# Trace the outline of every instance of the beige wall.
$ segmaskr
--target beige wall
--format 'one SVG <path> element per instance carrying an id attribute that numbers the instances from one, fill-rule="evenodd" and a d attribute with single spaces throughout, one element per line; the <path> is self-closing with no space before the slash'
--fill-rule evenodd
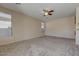
<path id="1" fill-rule="evenodd" d="M 5 44 L 17 41 L 26 40 L 38 37 L 45 35 L 44 34 L 41 29 L 41 22 L 43 21 L 38 20 L 28 16 L 25 16 L 24 14 L 13 11 L 7 9 L 1 8 L 0 7 L 0 12 L 4 12 L 8 13 L 12 15 L 12 34 L 13 34 L 11 38 L 4 38 L 6 39 L 2 38 L 4 39 L 1 38 L 0 40 L 0 44 Z"/>
<path id="2" fill-rule="evenodd" d="M 49 36 L 54 36 L 68 38 L 74 38 L 75 37 L 74 34 L 75 27 L 74 22 L 74 17 L 65 17 L 67 18 L 55 19 L 50 21 L 46 23 L 46 30 L 45 34 Z"/>

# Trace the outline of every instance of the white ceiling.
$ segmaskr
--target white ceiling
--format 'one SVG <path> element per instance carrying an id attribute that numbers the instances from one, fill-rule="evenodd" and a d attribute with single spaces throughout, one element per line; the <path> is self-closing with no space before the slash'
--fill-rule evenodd
<path id="1" fill-rule="evenodd" d="M 2 6 L 13 10 L 21 12 L 29 16 L 32 16 L 33 17 L 44 21 L 51 20 L 59 18 L 71 16 L 75 16 L 76 9 L 75 8 L 79 6 L 79 3 L 22 3 L 19 5 L 14 4 L 16 3 L 1 3 L 0 6 Z M 48 17 L 43 16 L 43 9 L 50 9 L 50 8 L 54 10 L 54 12 L 52 16 L 46 16 Z"/>

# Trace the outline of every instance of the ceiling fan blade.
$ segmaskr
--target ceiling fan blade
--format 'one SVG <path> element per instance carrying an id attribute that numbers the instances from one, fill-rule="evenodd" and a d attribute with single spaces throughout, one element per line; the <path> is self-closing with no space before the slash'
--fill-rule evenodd
<path id="1" fill-rule="evenodd" d="M 22 4 L 20 3 L 15 3 L 18 4 Z"/>
<path id="2" fill-rule="evenodd" d="M 47 10 L 43 9 L 44 12 L 49 12 Z"/>
<path id="3" fill-rule="evenodd" d="M 48 16 L 44 14 L 43 16 Z"/>
<path id="4" fill-rule="evenodd" d="M 52 15 L 52 13 L 48 13 L 48 15 Z"/>
<path id="5" fill-rule="evenodd" d="M 50 10 L 49 12 L 54 12 L 54 10 Z"/>

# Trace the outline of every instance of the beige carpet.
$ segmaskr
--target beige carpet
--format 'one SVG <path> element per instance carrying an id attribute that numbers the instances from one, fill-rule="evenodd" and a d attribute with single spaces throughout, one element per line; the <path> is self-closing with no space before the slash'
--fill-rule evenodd
<path id="1" fill-rule="evenodd" d="M 45 37 L 42 37 L 29 40 L 19 42 L 15 43 L 2 46 L 0 46 L 0 55 L 3 56 L 74 56 L 79 54 L 79 50 L 78 52 L 79 48 L 78 49 L 75 45 L 75 40 L 69 39 L 61 39 L 53 37 L 47 37 L 49 36 Z"/>

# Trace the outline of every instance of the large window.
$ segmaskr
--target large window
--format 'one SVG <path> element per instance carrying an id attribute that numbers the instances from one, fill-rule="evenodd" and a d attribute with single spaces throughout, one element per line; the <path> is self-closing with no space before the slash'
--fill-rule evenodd
<path id="1" fill-rule="evenodd" d="M 11 37 L 11 15 L 6 13 L 0 12 L 0 37 L 4 37 L 2 38 L 7 37 Z"/>

